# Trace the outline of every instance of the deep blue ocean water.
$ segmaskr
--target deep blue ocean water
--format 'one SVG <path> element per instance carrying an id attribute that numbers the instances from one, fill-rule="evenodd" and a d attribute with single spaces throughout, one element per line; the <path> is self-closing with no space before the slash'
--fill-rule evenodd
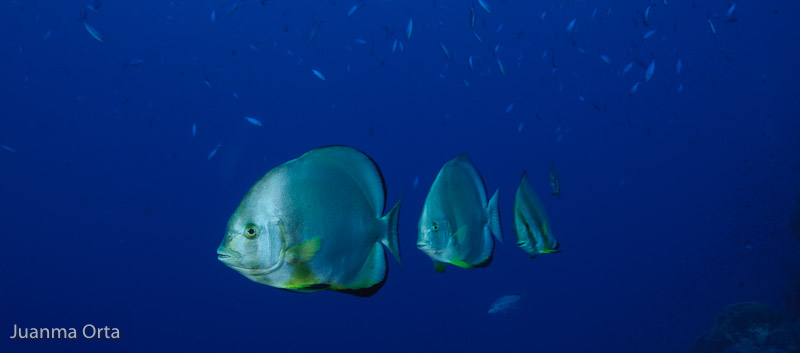
<path id="1" fill-rule="evenodd" d="M 106 1 L 95 11 L 85 1 L 3 1 L 0 8 L 0 233 L 5 247 L 0 260 L 0 352 L 330 351 L 367 352 L 688 352 L 725 305 L 755 300 L 796 319 L 800 237 L 789 224 L 800 203 L 800 105 L 797 82 L 798 3 L 790 1 L 739 1 L 717 0 L 566 1 L 488 0 L 490 14 L 475 1 L 366 1 L 348 16 L 356 1 L 241 1 L 234 12 L 233 1 Z M 391 260 L 387 283 L 376 295 L 365 299 L 329 291 L 309 294 L 291 293 L 249 281 L 218 261 L 215 255 L 229 217 L 251 185 L 272 168 L 317 146 L 345 144 L 366 152 L 378 163 L 386 180 L 389 207 L 402 197 L 400 232 L 403 269 Z M 459 153 L 469 153 L 491 193 L 498 187 L 505 242 L 496 246 L 493 262 L 485 268 L 434 273 L 432 261 L 415 247 L 417 223 L 427 191 L 442 164 Z M 541 198 L 563 252 L 530 258 L 515 245 L 512 218 L 514 193 L 523 169 Z M 120 340 L 11 340 L 12 327 L 83 327 L 87 324 L 118 328 Z M 503 314 L 487 314 L 490 303 L 507 293 L 523 295 L 516 308 Z M 548 168 L 554 162 L 564 188 L 560 199 L 549 195 Z M 82 21 L 96 29 L 103 41 L 93 38 Z M 245 116 L 261 120 L 263 127 L 247 123 Z M 655 69 L 648 81 L 645 72 L 652 61 Z M 470 29 L 470 5 L 477 22 Z M 414 19 L 410 40 L 405 28 Z"/>

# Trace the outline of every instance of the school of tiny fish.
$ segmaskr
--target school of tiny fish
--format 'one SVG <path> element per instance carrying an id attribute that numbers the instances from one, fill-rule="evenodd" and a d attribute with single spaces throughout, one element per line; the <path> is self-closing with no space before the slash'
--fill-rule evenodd
<path id="1" fill-rule="evenodd" d="M 612 7 L 600 12 L 596 6 L 582 16 L 570 17 L 562 27 L 580 56 L 587 56 L 591 52 L 585 48 L 576 46 L 576 39 L 591 27 L 612 19 Z M 469 15 L 466 30 L 480 42 L 485 41 L 479 30 L 478 21 L 482 20 L 482 26 L 486 29 L 486 20 L 495 17 L 494 1 L 486 0 L 476 0 L 477 6 L 484 10 L 482 14 L 475 11 L 476 5 L 471 1 L 464 5 Z M 652 3 L 637 12 L 639 16 L 633 18 L 634 22 L 639 23 L 646 29 L 641 36 L 644 41 L 654 38 L 659 29 L 658 25 L 660 6 L 667 7 L 670 2 L 664 0 L 660 3 Z M 408 17 L 402 36 L 396 36 L 390 26 L 384 27 L 391 42 L 391 52 L 405 52 L 405 45 L 412 40 L 415 24 L 414 17 Z M 79 21 L 92 38 L 99 42 L 105 42 L 106 39 L 99 30 L 87 21 L 89 10 L 100 15 L 102 4 L 101 0 L 93 0 L 93 3 L 86 4 Z M 705 20 L 712 35 L 716 35 L 718 30 L 713 20 L 725 17 L 727 23 L 736 23 L 736 2 L 732 2 L 725 8 L 721 8 L 722 15 L 714 14 Z M 211 10 L 209 17 L 211 25 L 219 22 L 219 12 L 231 17 L 242 7 L 250 4 L 234 0 L 221 9 L 210 6 Z M 490 51 L 496 65 L 496 72 L 506 78 L 510 73 L 509 68 L 499 54 L 500 45 L 503 41 L 494 40 L 494 47 Z M 321 19 L 313 18 L 313 24 L 306 33 L 305 42 L 307 46 L 313 44 L 323 28 Z M 567 11 L 567 6 L 562 5 L 559 9 L 551 8 L 545 9 L 537 16 L 540 25 L 550 25 L 549 18 L 559 11 Z M 341 16 L 354 17 L 356 13 L 367 5 L 366 0 L 359 0 L 347 7 Z M 447 60 L 455 62 L 457 60 L 452 50 L 445 45 L 446 39 L 440 39 L 439 45 Z M 655 58 L 650 58 L 650 65 L 646 67 L 644 82 L 650 82 L 655 73 Z M 467 57 L 469 71 L 476 71 L 475 59 L 481 56 L 471 52 Z M 327 81 L 326 75 L 316 68 L 308 68 L 318 80 Z M 605 64 L 614 65 L 613 57 L 603 53 L 598 55 Z M 465 88 L 472 88 L 472 80 L 462 76 L 458 78 Z M 479 75 L 486 77 L 493 75 L 491 67 L 485 65 Z M 246 45 L 253 51 L 259 51 L 259 45 L 267 39 L 261 39 L 254 43 Z M 505 22 L 499 22 L 495 28 L 494 33 L 500 33 L 507 27 Z M 639 82 L 635 82 L 633 87 L 628 91 L 628 96 L 633 97 L 639 87 Z M 146 61 L 137 58 L 130 61 L 126 66 L 137 66 Z M 521 68 L 525 54 L 521 53 L 515 62 L 515 67 Z M 633 62 L 628 62 L 621 71 L 623 76 L 632 69 Z M 354 38 L 355 42 L 361 45 L 369 45 L 363 38 Z M 555 56 L 552 60 L 552 74 L 558 70 Z M 635 42 L 625 55 L 630 56 L 633 50 L 639 49 Z M 54 32 L 49 29 L 42 38 L 46 41 Z M 516 34 L 517 41 L 524 35 L 525 29 Z M 447 80 L 450 75 L 438 73 L 439 78 Z M 211 89 L 211 81 L 206 78 L 203 83 Z M 684 83 L 678 82 L 675 87 L 682 91 Z M 680 74 L 681 66 L 679 58 L 676 73 Z M 301 65 L 304 61 L 305 57 L 299 59 L 295 66 Z M 294 56 L 294 51 L 286 49 L 288 56 Z M 374 38 L 370 50 L 374 56 Z M 351 68 L 348 63 L 345 70 L 350 74 Z M 548 54 L 546 49 L 542 55 L 543 60 Z M 267 6 L 267 1 L 261 1 L 261 6 Z M 353 51 L 349 44 L 346 50 Z M 637 59 L 640 64 L 645 60 Z M 434 1 L 434 7 L 440 6 Z M 172 15 L 168 19 L 176 20 Z M 274 47 L 279 44 L 275 40 Z M 284 31 L 288 30 L 284 24 Z"/>

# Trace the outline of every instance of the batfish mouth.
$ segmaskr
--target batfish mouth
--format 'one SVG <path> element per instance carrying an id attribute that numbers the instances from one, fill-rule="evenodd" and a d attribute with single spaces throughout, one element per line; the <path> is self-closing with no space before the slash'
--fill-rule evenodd
<path id="1" fill-rule="evenodd" d="M 254 268 L 239 266 L 233 261 L 239 258 L 225 253 L 218 252 L 218 260 L 219 260 L 229 267 L 247 276 L 259 276 L 266 275 L 275 271 L 283 265 L 285 257 L 285 250 L 282 246 L 279 252 L 277 262 L 266 268 Z"/>
<path id="2" fill-rule="evenodd" d="M 418 248 L 419 249 L 424 252 L 433 255 L 438 255 L 442 253 L 443 251 L 444 250 L 439 248 L 435 248 L 429 243 L 420 242 L 416 244 Z"/>
<path id="3" fill-rule="evenodd" d="M 220 246 L 217 250 L 217 259 L 229 265 L 229 261 L 234 260 L 239 258 L 239 254 L 236 252 L 228 249 L 222 246 Z"/>

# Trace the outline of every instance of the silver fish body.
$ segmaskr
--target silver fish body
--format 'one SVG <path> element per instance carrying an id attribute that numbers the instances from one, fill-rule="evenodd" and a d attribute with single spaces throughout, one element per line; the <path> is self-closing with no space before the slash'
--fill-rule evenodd
<path id="1" fill-rule="evenodd" d="M 399 263 L 399 248 L 397 237 L 399 201 L 387 215 L 382 217 L 385 205 L 385 188 L 380 171 L 372 159 L 360 151 L 344 146 L 331 146 L 314 149 L 269 171 L 248 192 L 228 222 L 226 234 L 217 252 L 219 260 L 246 277 L 256 282 L 297 292 L 313 292 L 327 289 L 360 296 L 369 296 L 377 292 L 385 282 L 388 268 L 383 246 L 387 247 Z"/>
<path id="2" fill-rule="evenodd" d="M 418 236 L 417 247 L 434 260 L 436 272 L 444 272 L 444 264 L 452 264 L 463 268 L 486 267 L 491 262 L 494 245 L 493 236 L 502 242 L 499 216 L 498 201 L 499 190 L 489 199 L 481 176 L 466 154 L 461 154 L 448 161 L 442 168 L 434 181 L 426 198 L 418 225 Z"/>
<path id="3" fill-rule="evenodd" d="M 559 246 L 558 242 L 551 234 L 549 223 L 544 207 L 528 181 L 526 173 L 523 172 L 518 189 L 516 193 L 514 205 L 514 218 L 515 230 L 517 237 L 517 245 L 533 258 L 541 254 L 559 252 L 558 248 Z"/>

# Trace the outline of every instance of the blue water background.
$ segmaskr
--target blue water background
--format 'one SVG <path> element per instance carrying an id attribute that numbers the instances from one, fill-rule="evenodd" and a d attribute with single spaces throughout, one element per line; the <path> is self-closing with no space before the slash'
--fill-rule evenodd
<path id="1" fill-rule="evenodd" d="M 121 329 L 121 341 L 0 341 L 1 351 L 159 351 L 538 352 L 686 352 L 722 306 L 756 299 L 778 309 L 800 252 L 800 242 L 789 233 L 788 220 L 800 186 L 800 105 L 798 86 L 796 1 L 736 1 L 735 23 L 726 23 L 727 1 L 593 1 L 490 1 L 491 14 L 474 4 L 480 43 L 469 28 L 469 3 L 464 1 L 368 1 L 351 16 L 346 16 L 354 1 L 243 1 L 231 16 L 226 1 L 108 1 L 85 18 L 105 39 L 97 42 L 77 19 L 84 7 L 81 1 L 16 1 L 0 4 L 0 143 L 17 151 L 0 150 L 0 233 L 5 247 L 0 260 L 0 333 L 11 335 L 11 327 L 81 327 L 88 323 Z M 312 148 L 331 144 L 351 145 L 367 153 L 380 165 L 387 184 L 389 207 L 402 197 L 400 230 L 403 270 L 391 261 L 388 282 L 375 296 L 366 299 L 330 292 L 300 295 L 253 283 L 217 261 L 215 253 L 231 214 L 249 187 L 269 169 Z M 493 263 L 486 269 L 433 271 L 433 262 L 415 248 L 416 225 L 427 190 L 443 162 L 461 152 L 469 153 L 491 192 L 499 187 L 505 243 L 497 245 Z M 511 214 L 514 193 L 523 169 L 543 201 L 564 253 L 529 259 L 515 244 Z M 489 304 L 501 295 L 522 293 L 518 308 L 502 315 L 487 315 Z M 553 160 L 563 183 L 562 198 L 550 197 L 547 176 Z M 493 51 L 497 43 L 507 77 L 500 75 Z M 642 11 L 651 4 L 651 27 L 642 25 Z M 646 65 L 655 60 L 655 74 L 645 82 Z M 468 55 L 478 56 L 473 73 L 467 67 Z M 394 39 L 402 40 L 404 51 L 391 52 Z M 319 24 L 313 42 L 305 44 L 316 20 Z M 414 23 L 411 40 L 404 33 L 410 17 Z M 243 116 L 259 118 L 264 126 L 250 125 Z M 312 68 L 325 74 L 324 82 L 310 73 Z M 651 39 L 641 39 L 648 29 L 658 30 Z M 133 57 L 145 60 L 141 65 L 126 65 Z M 438 44 L 443 43 L 453 57 L 448 59 Z M 574 33 L 564 30 L 577 17 Z"/>

